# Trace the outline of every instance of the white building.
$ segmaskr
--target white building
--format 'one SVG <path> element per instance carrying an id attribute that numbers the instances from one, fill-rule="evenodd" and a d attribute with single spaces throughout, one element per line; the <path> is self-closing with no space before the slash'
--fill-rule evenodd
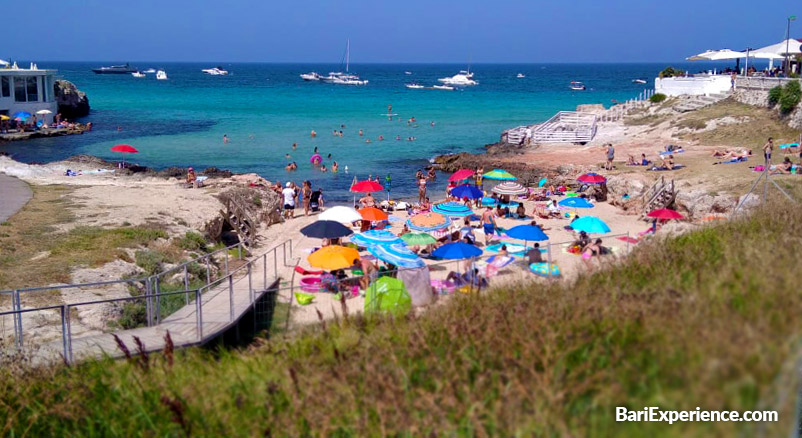
<path id="1" fill-rule="evenodd" d="M 16 64 L 10 65 L 3 62 L 0 66 L 0 115 L 12 116 L 18 112 L 26 112 L 33 115 L 42 110 L 47 110 L 52 113 L 45 115 L 37 115 L 37 119 L 51 124 L 57 111 L 57 105 L 54 93 L 54 85 L 56 70 L 39 69 L 34 63 L 29 69 L 18 68 Z"/>

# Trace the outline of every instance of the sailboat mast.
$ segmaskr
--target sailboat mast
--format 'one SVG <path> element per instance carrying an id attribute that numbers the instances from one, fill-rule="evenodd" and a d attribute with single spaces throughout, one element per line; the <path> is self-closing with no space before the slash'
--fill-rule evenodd
<path id="1" fill-rule="evenodd" d="M 346 58 L 346 73 L 350 72 L 349 71 L 350 50 L 350 39 L 347 39 Z"/>

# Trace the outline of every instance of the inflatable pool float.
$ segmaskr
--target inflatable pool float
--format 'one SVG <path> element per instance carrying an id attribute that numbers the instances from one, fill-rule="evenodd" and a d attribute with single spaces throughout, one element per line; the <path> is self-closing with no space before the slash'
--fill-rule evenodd
<path id="1" fill-rule="evenodd" d="M 308 292 L 319 292 L 321 284 L 321 279 L 318 277 L 305 277 L 300 280 L 300 286 L 301 290 Z"/>
<path id="2" fill-rule="evenodd" d="M 556 264 L 550 264 L 543 262 L 541 263 L 534 263 L 530 264 L 530 269 L 533 273 L 537 275 L 546 277 L 553 276 L 560 276 L 560 271 Z"/>
<path id="3" fill-rule="evenodd" d="M 317 165 L 319 165 L 322 161 L 322 156 L 319 154 L 315 154 L 310 157 L 310 163 Z"/>
<path id="4" fill-rule="evenodd" d="M 299 305 L 306 305 L 311 304 L 314 300 L 315 296 L 314 295 L 301 292 L 295 292 L 294 294 L 297 301 Z"/>

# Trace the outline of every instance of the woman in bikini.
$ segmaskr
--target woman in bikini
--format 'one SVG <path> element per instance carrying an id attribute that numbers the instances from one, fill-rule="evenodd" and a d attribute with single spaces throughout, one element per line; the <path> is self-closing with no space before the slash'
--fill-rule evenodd
<path id="1" fill-rule="evenodd" d="M 310 209 L 310 204 L 312 191 L 311 186 L 311 181 L 304 181 L 302 189 L 302 198 L 305 215 L 309 217 Z"/>

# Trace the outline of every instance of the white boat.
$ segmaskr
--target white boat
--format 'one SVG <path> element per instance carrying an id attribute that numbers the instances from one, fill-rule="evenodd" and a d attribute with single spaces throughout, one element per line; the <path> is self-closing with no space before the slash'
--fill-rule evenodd
<path id="1" fill-rule="evenodd" d="M 144 73 L 140 72 L 135 72 L 131 73 L 131 75 L 136 78 L 144 78 L 146 75 Z"/>
<path id="2" fill-rule="evenodd" d="M 473 78 L 473 73 L 464 70 L 451 77 L 441 78 L 437 80 L 444 84 L 448 85 L 465 86 L 475 85 L 479 84 L 471 78 Z"/>
<path id="3" fill-rule="evenodd" d="M 207 69 L 200 70 L 204 73 L 215 76 L 222 75 L 227 75 L 230 73 L 224 69 L 220 66 L 216 66 L 218 67 Z"/>
<path id="4" fill-rule="evenodd" d="M 405 84 L 405 87 L 409 89 L 421 89 L 425 88 L 424 86 L 416 83 L 407 83 L 409 84 Z"/>
<path id="5" fill-rule="evenodd" d="M 167 80 L 168 78 L 168 77 L 165 71 L 160 69 L 156 73 L 156 79 L 159 80 Z"/>
<path id="6" fill-rule="evenodd" d="M 576 81 L 572 81 L 570 84 L 570 89 L 578 91 L 587 89 L 586 88 L 586 86 L 581 82 Z"/>
<path id="7" fill-rule="evenodd" d="M 363 80 L 357 75 L 349 73 L 350 61 L 350 39 L 347 41 L 345 57 L 345 73 L 341 72 L 330 72 L 328 76 L 319 78 L 324 82 L 341 85 L 366 85 L 369 80 Z"/>
<path id="8" fill-rule="evenodd" d="M 516 77 L 517 78 L 525 78 L 525 75 L 521 73 L 518 73 Z"/>
<path id="9" fill-rule="evenodd" d="M 305 81 L 320 81 L 322 76 L 315 72 L 311 72 L 309 73 L 301 74 L 300 77 Z"/>
<path id="10" fill-rule="evenodd" d="M 648 81 L 641 79 L 633 79 L 632 82 L 634 83 L 643 84 L 644 84 Z"/>
<path id="11" fill-rule="evenodd" d="M 446 90 L 455 90 L 455 87 L 448 85 L 435 85 L 431 88 L 433 89 Z"/>
<path id="12" fill-rule="evenodd" d="M 411 75 L 414 74 L 410 71 L 405 71 L 404 73 L 407 75 Z"/>
<path id="13" fill-rule="evenodd" d="M 142 73 L 149 74 L 155 74 L 156 72 L 156 70 L 152 68 L 150 68 L 148 69 L 143 71 Z"/>

